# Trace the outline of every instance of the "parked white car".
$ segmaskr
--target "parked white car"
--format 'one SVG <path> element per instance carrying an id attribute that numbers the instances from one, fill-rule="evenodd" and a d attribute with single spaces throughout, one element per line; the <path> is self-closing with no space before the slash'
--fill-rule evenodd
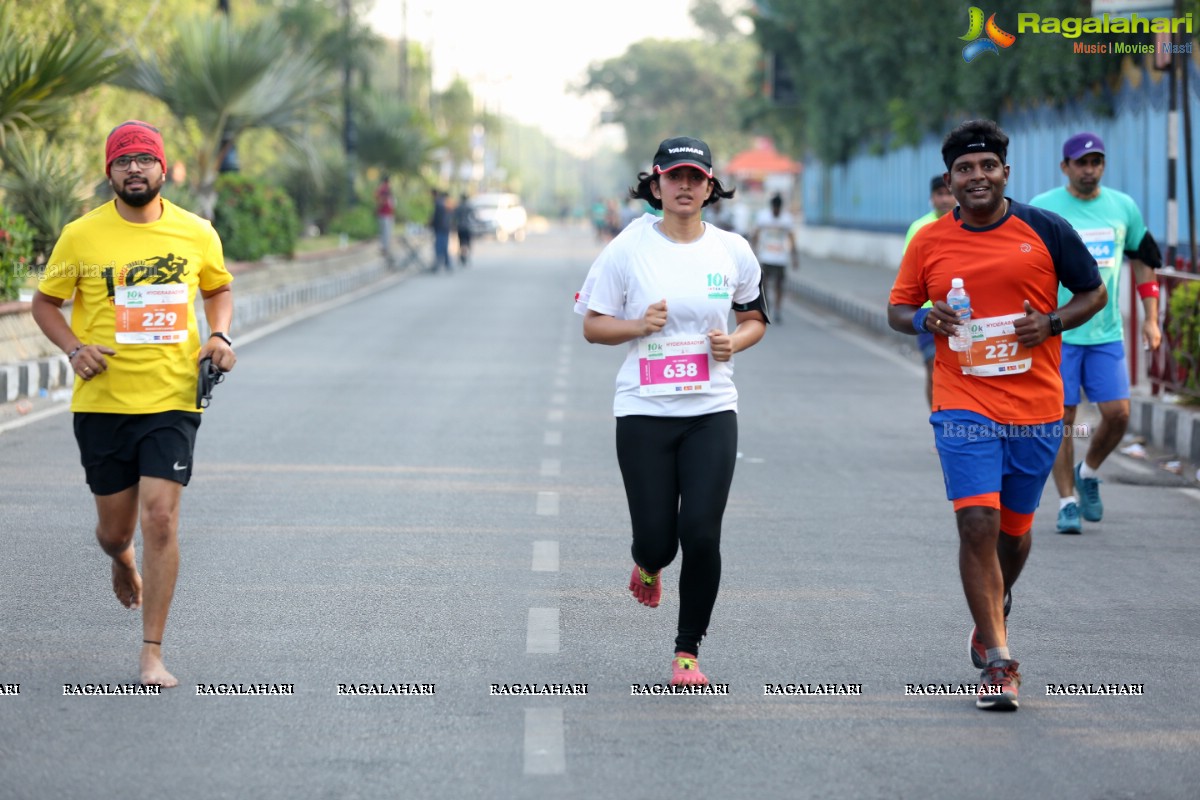
<path id="1" fill-rule="evenodd" d="M 469 202 L 472 208 L 476 235 L 494 236 L 498 241 L 503 242 L 511 238 L 516 241 L 524 241 L 527 222 L 527 213 L 518 195 L 510 193 L 482 193 L 471 198 Z"/>

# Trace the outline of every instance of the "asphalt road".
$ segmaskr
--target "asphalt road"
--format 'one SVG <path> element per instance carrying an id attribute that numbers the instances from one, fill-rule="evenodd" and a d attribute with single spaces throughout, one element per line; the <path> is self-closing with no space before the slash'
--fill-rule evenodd
<path id="1" fill-rule="evenodd" d="M 413 277 L 239 347 L 239 367 L 217 391 L 199 434 L 196 469 L 182 512 L 183 564 L 164 651 L 182 686 L 156 697 L 64 696 L 64 686 L 135 681 L 140 621 L 111 596 L 106 560 L 92 541 L 93 513 L 65 413 L 0 435 L 3 613 L 0 626 L 0 798 L 552 798 L 785 798 L 1194 798 L 1200 781 L 1200 723 L 1192 684 L 1200 634 L 1200 500 L 1193 491 L 1110 480 L 1103 486 L 1107 517 L 1080 537 L 1057 536 L 1051 490 L 1035 522 L 1033 555 L 1015 592 L 1009 634 L 1025 678 L 1018 714 L 978 712 L 971 697 L 908 695 L 905 686 L 976 682 L 964 644 L 971 625 L 958 582 L 956 537 L 926 419 L 919 367 L 831 317 L 794 305 L 759 347 L 737 357 L 741 457 L 724 526 L 722 591 L 700 661 L 712 680 L 730 687 L 727 697 L 631 697 L 631 685 L 666 682 L 674 633 L 677 567 L 667 568 L 664 604 L 649 611 L 628 597 L 628 519 L 614 453 L 610 393 L 621 350 L 586 344 L 570 300 L 599 247 L 583 229 L 532 236 L 523 244 L 485 245 L 465 272 Z M 1046 686 L 1071 683 L 1144 685 L 1142 696 L 1047 696 Z M 588 684 L 587 696 L 495 696 L 491 684 Z M 857 696 L 764 696 L 765 684 L 862 685 Z M 433 694 L 339 696 L 339 684 L 434 685 Z M 213 684 L 292 684 L 292 695 L 199 695 Z"/>

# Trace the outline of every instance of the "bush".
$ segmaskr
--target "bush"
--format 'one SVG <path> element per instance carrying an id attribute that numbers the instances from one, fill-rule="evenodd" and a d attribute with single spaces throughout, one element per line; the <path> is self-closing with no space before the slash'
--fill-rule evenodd
<path id="1" fill-rule="evenodd" d="M 256 261 L 267 255 L 293 256 L 300 231 L 300 223 L 291 197 L 277 188 L 260 184 L 251 179 L 237 173 L 225 173 L 217 179 L 217 201 L 214 211 L 213 223 L 222 240 L 226 258 L 231 260 Z"/>
<path id="2" fill-rule="evenodd" d="M 378 236 L 379 226 L 373 207 L 361 202 L 359 204 L 334 216 L 330 223 L 328 232 L 334 234 L 344 234 L 352 240 L 368 240 Z"/>
<path id="3" fill-rule="evenodd" d="M 33 254 L 35 232 L 22 216 L 0 206 L 0 301 L 17 299 L 19 289 L 24 285 L 28 277 Z"/>
<path id="4" fill-rule="evenodd" d="M 1171 291 L 1169 305 L 1169 320 L 1168 333 L 1173 341 L 1173 356 L 1182 373 L 1178 378 L 1186 388 L 1200 392 L 1200 281 L 1188 281 L 1179 285 Z"/>

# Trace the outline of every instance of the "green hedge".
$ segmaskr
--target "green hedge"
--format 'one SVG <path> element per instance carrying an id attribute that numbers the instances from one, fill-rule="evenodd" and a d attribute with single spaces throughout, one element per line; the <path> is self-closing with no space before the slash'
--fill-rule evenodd
<path id="1" fill-rule="evenodd" d="M 268 255 L 293 256 L 300 232 L 300 223 L 293 201 L 286 193 L 274 187 L 261 184 L 245 176 L 235 173 L 224 173 L 217 180 L 217 198 L 213 223 L 222 240 L 227 260 L 256 261 Z"/>
<path id="2" fill-rule="evenodd" d="M 23 217 L 0 206 L 0 302 L 18 298 L 18 291 L 25 283 L 28 277 L 33 255 L 34 230 Z"/>
<path id="3" fill-rule="evenodd" d="M 1189 281 L 1178 284 L 1170 293 L 1169 333 L 1173 339 L 1173 355 L 1183 374 L 1179 376 L 1185 387 L 1200 393 L 1200 281 Z"/>
<path id="4" fill-rule="evenodd" d="M 367 240 L 379 236 L 379 224 L 373 207 L 361 201 L 358 205 L 338 213 L 330 222 L 328 232 L 332 234 L 344 234 L 352 240 Z"/>

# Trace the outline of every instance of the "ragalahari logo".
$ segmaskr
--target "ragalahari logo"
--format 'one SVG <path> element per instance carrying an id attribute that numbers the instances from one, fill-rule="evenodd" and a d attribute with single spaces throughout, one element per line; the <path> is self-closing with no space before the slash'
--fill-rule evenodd
<path id="1" fill-rule="evenodd" d="M 965 62 L 969 63 L 981 54 L 989 52 L 999 54 L 1000 48 L 1007 49 L 1017 40 L 1015 36 L 1001 29 L 995 22 L 995 13 L 988 17 L 985 25 L 984 18 L 984 13 L 980 8 L 972 6 L 969 10 L 969 28 L 967 33 L 959 38 L 969 42 L 963 49 L 962 54 Z"/>

